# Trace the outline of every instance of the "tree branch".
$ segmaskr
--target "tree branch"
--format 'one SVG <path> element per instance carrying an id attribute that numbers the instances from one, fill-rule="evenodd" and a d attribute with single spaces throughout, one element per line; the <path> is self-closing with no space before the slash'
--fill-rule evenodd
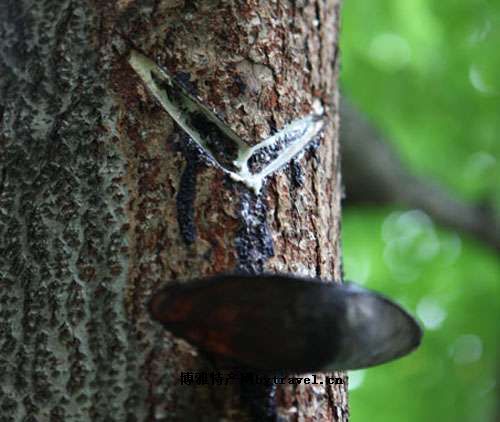
<path id="1" fill-rule="evenodd" d="M 340 111 L 342 123 L 340 133 L 342 153 L 342 169 L 346 191 L 347 205 L 358 203 L 366 203 L 383 204 L 394 203 L 409 207 L 421 209 L 430 215 L 434 220 L 443 225 L 471 235 L 495 249 L 500 251 L 500 220 L 493 210 L 466 203 L 457 199 L 443 187 L 431 180 L 416 176 L 404 167 L 394 151 L 377 130 L 347 101 L 343 99 Z"/>

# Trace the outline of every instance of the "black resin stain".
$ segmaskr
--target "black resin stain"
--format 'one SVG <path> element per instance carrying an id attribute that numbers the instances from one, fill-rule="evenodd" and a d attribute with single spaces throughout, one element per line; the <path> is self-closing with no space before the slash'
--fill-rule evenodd
<path id="1" fill-rule="evenodd" d="M 264 168 L 266 166 L 277 159 L 282 152 L 285 146 L 283 141 L 276 142 L 276 144 L 261 148 L 250 157 L 248 161 L 248 166 L 251 172 L 254 174 L 261 172 Z"/>
<path id="2" fill-rule="evenodd" d="M 155 84 L 166 94 L 170 101 L 174 104 L 180 109 L 182 113 L 188 113 L 188 109 L 185 103 L 183 95 L 183 89 L 181 85 L 174 82 L 170 83 L 164 80 L 157 76 L 155 72 L 151 72 L 150 75 Z"/>
<path id="3" fill-rule="evenodd" d="M 191 245 L 196 239 L 197 234 L 195 222 L 195 209 L 194 205 L 196 197 L 196 186 L 197 176 L 201 162 L 200 157 L 200 153 L 192 144 L 185 133 L 180 140 L 180 148 L 186 160 L 186 165 L 180 179 L 179 188 L 176 198 L 176 202 L 177 220 L 179 225 L 181 236 L 186 245 Z"/>
<path id="4" fill-rule="evenodd" d="M 277 420 L 276 403 L 276 384 L 257 383 L 254 379 L 246 381 L 243 373 L 240 391 L 241 402 L 246 406 L 255 420 L 269 422 Z M 250 370 L 249 374 L 253 377 L 258 377 L 261 379 L 273 378 L 275 374 L 267 374 L 255 373 L 255 370 Z"/>
<path id="5" fill-rule="evenodd" d="M 240 204 L 241 226 L 236 234 L 235 244 L 238 260 L 236 271 L 249 274 L 261 274 L 264 270 L 264 266 L 268 259 L 274 255 L 274 248 L 266 217 L 268 210 L 267 205 L 264 200 L 266 194 L 256 195 L 251 191 L 241 187 L 240 194 Z M 242 382 L 240 392 L 241 402 L 249 411 L 255 420 L 272 421 L 277 421 L 275 394 L 276 386 L 270 385 Z M 251 371 L 255 374 L 255 370 Z"/>
<path id="6" fill-rule="evenodd" d="M 181 86 L 190 94 L 194 97 L 196 96 L 198 92 L 196 84 L 191 81 L 191 76 L 189 73 L 185 72 L 178 72 L 175 76 L 175 81 Z"/>
<path id="7" fill-rule="evenodd" d="M 207 148 L 216 160 L 227 168 L 234 171 L 235 169 L 233 162 L 237 158 L 238 152 L 238 147 L 234 141 L 213 121 L 202 111 L 197 111 L 186 114 L 190 126 L 198 132 L 205 142 Z"/>
<path id="8" fill-rule="evenodd" d="M 181 72 L 178 73 L 174 81 L 172 78 L 170 82 L 163 80 L 151 71 L 151 76 L 156 85 L 165 93 L 168 98 L 180 111 L 184 117 L 187 125 L 196 131 L 204 143 L 204 146 L 216 160 L 220 164 L 226 168 L 235 171 L 234 162 L 238 154 L 238 146 L 221 128 L 224 124 L 220 118 L 216 115 L 211 116 L 195 99 L 196 95 L 196 87 L 189 80 L 189 74 Z"/>
<path id="9" fill-rule="evenodd" d="M 267 211 L 267 207 L 263 200 L 264 194 L 257 196 L 251 191 L 241 192 L 241 212 L 242 224 L 237 233 L 235 241 L 238 260 L 238 266 L 237 270 L 243 273 L 256 274 L 261 274 L 264 270 L 264 266 L 268 259 L 274 255 L 274 250 L 273 243 L 266 219 Z"/>
<path id="10" fill-rule="evenodd" d="M 299 188 L 303 186 L 305 181 L 305 177 L 300 163 L 300 159 L 295 158 L 291 160 L 289 168 L 291 186 L 295 189 Z"/>

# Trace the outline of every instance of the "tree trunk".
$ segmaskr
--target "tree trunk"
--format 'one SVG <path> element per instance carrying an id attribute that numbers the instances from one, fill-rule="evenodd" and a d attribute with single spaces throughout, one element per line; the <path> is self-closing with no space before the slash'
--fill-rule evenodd
<path id="1" fill-rule="evenodd" d="M 0 5 L 0 314 L 0 421 L 265 420 L 347 420 L 346 385 L 283 385 L 271 390 L 255 386 L 250 393 L 238 385 L 180 385 L 181 372 L 217 371 L 212 360 L 175 338 L 151 320 L 146 306 L 152 292 L 168 280 L 197 278 L 222 272 L 288 272 L 330 279 L 341 277 L 339 236 L 340 188 L 337 136 L 337 63 L 339 8 L 338 1 L 210 1 L 144 0 L 91 1 L 7 0 Z M 258 143 L 287 124 L 310 113 L 314 98 L 320 99 L 325 110 L 326 125 L 320 139 L 288 165 L 269 176 L 258 195 L 211 163 L 152 97 L 127 60 L 133 47 L 166 69 L 250 145 Z"/>

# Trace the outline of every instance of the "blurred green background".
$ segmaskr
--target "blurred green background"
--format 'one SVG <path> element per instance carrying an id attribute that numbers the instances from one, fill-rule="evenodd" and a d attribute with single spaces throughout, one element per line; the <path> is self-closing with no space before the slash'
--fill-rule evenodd
<path id="1" fill-rule="evenodd" d="M 414 173 L 435 179 L 462 200 L 493 203 L 500 208 L 500 1 L 406 0 L 348 0 L 343 3 L 341 84 L 343 94 L 373 121 L 393 144 L 405 164 Z M 500 385 L 499 345 L 500 323 L 500 260 L 494 250 L 473 238 L 439 227 L 424 212 L 394 207 L 346 207 L 343 211 L 343 240 L 346 277 L 383 292 L 396 300 L 417 316 L 426 331 L 421 349 L 404 359 L 372 369 L 349 372 L 352 421 L 500 421 Z"/>

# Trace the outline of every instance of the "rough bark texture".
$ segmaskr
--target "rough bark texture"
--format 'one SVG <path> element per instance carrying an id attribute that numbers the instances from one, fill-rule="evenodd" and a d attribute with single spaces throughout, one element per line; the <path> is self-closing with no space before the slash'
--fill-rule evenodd
<path id="1" fill-rule="evenodd" d="M 153 323 L 144 307 L 152 291 L 169 280 L 185 279 L 234 270 L 291 272 L 330 279 L 340 279 L 339 224 L 340 183 L 337 143 L 337 63 L 338 1 L 132 1 L 10 0 L 0 4 L 0 421 L 29 421 L 256 420 L 280 417 L 284 420 L 347 420 L 346 385 L 289 385 L 277 389 L 245 392 L 237 386 L 181 386 L 179 380 L 181 371 L 213 371 L 212 362 Z M 291 121 L 310 112 L 313 97 L 322 99 L 328 124 L 320 139 L 302 156 L 269 178 L 260 196 L 228 178 L 202 154 L 147 92 L 126 60 L 132 45 L 169 71 L 249 143 L 256 143 Z"/>

